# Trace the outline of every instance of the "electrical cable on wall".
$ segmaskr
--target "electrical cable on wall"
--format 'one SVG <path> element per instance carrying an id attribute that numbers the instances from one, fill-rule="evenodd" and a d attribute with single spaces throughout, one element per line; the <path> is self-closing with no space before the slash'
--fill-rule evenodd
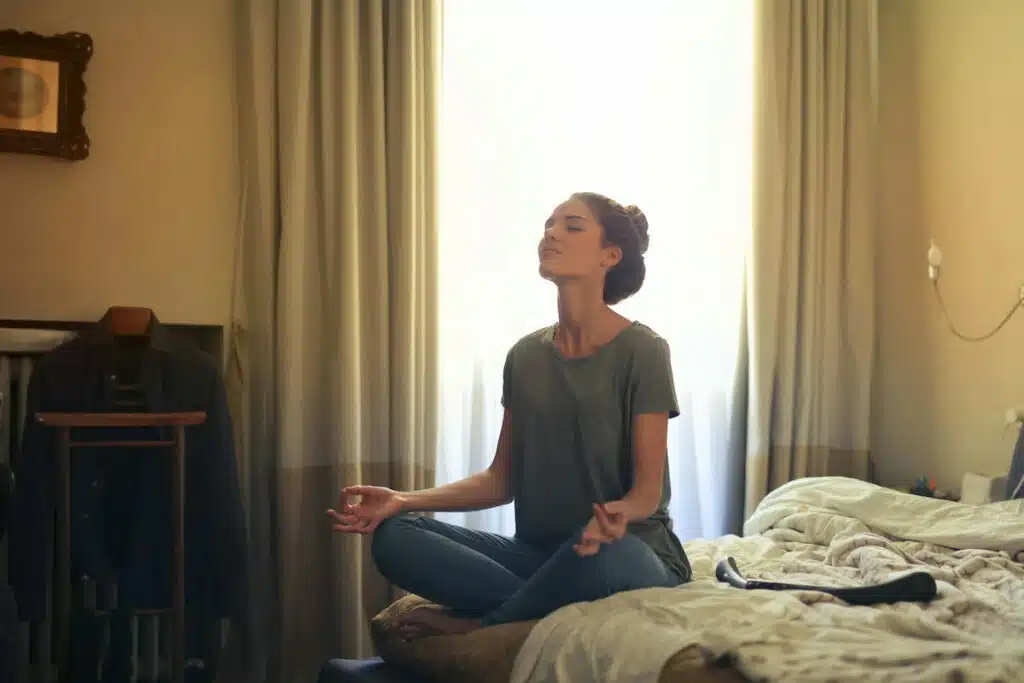
<path id="1" fill-rule="evenodd" d="M 953 335 L 966 342 L 980 342 L 991 338 L 1001 330 L 1009 321 L 1024 305 L 1024 285 L 1019 289 L 1016 301 L 996 327 L 986 334 L 975 336 L 965 335 L 956 328 L 949 314 L 941 295 L 939 284 L 939 279 L 942 261 L 942 253 L 935 241 L 931 240 L 928 252 L 929 267 L 928 274 L 941 312 L 948 328 Z M 1024 489 L 1024 474 L 1010 491 L 1009 499 L 1016 499 Z M 1014 469 L 1011 463 L 1011 470 Z"/>
<path id="2" fill-rule="evenodd" d="M 993 330 L 983 335 L 973 336 L 963 334 L 955 326 L 949 314 L 941 294 L 939 280 L 942 258 L 942 254 L 933 239 L 928 252 L 929 268 L 929 275 L 939 307 L 948 328 L 953 335 L 966 342 L 980 342 L 991 338 L 1001 330 L 1009 321 L 1024 305 L 1024 285 L 1018 293 L 1017 300 Z"/>

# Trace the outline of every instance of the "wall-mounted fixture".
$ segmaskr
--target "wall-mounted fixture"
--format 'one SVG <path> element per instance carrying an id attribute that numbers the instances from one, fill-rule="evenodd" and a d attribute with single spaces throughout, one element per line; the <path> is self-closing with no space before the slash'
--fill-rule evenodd
<path id="1" fill-rule="evenodd" d="M 928 252 L 928 276 L 932 283 L 934 292 L 942 314 L 947 326 L 952 334 L 963 341 L 972 342 L 979 342 L 984 341 L 992 337 L 1002 329 L 1009 321 L 1024 305 L 1024 283 L 1018 290 L 1016 299 L 1008 312 L 992 330 L 985 334 L 976 336 L 966 335 L 960 332 L 953 323 L 941 295 L 939 284 L 943 255 L 936 242 L 931 240 Z"/>
<path id="2" fill-rule="evenodd" d="M 982 335 L 974 336 L 962 334 L 953 323 L 942 298 L 939 284 L 943 255 L 935 241 L 931 239 L 927 255 L 928 261 L 928 273 L 938 305 L 949 330 L 955 337 L 968 342 L 979 342 L 987 340 L 997 334 L 1024 305 L 1024 284 L 1018 289 L 1016 300 L 1007 313 L 991 331 Z M 1006 491 L 1009 499 L 1024 497 L 1024 429 L 1021 430 L 1011 462 L 1009 475 L 1006 486 Z M 1008 408 L 1004 418 L 1006 426 L 1019 425 L 1024 422 L 1024 407 Z"/>

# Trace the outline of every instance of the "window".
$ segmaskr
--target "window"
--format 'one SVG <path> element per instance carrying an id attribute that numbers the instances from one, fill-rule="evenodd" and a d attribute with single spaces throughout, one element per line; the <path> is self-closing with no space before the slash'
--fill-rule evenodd
<path id="1" fill-rule="evenodd" d="M 753 0 L 650 0 L 629 4 L 616 0 L 520 0 L 511 4 L 474 0 L 447 0 L 444 9 L 440 211 L 441 411 L 438 482 L 452 481 L 488 466 L 501 422 L 500 394 L 505 353 L 519 337 L 556 320 L 554 287 L 537 275 L 536 246 L 550 210 L 574 191 L 597 191 L 644 210 L 651 226 L 645 287 L 617 310 L 652 327 L 671 343 L 682 416 L 671 423 L 669 453 L 674 493 L 671 511 L 681 538 L 719 534 L 733 388 L 737 366 L 746 247 L 751 221 L 753 66 Z M 514 528 L 510 508 L 443 517 L 478 528 L 508 533 Z"/>

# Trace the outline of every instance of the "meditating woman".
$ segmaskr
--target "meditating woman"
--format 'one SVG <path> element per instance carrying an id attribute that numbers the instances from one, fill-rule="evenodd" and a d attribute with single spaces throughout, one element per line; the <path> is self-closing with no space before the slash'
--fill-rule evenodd
<path id="1" fill-rule="evenodd" d="M 486 470 L 454 483 L 406 493 L 375 486 L 350 486 L 342 491 L 339 509 L 328 512 L 336 532 L 372 534 L 372 554 L 379 571 L 398 587 L 450 609 L 412 611 L 401 626 L 407 636 L 466 632 L 480 627 L 540 618 L 567 604 L 598 599 L 626 590 L 680 585 L 691 578 L 690 566 L 667 513 L 670 489 L 666 460 L 668 419 L 679 414 L 667 342 L 646 326 L 626 319 L 609 307 L 636 293 L 644 282 L 648 227 L 642 211 L 594 193 L 577 193 L 557 207 L 545 223 L 538 250 L 540 274 L 558 286 L 558 323 L 522 337 L 509 351 L 505 360 L 502 399 L 504 414 L 494 460 Z M 516 528 L 514 537 L 472 530 L 408 512 L 484 510 L 514 501 Z"/>

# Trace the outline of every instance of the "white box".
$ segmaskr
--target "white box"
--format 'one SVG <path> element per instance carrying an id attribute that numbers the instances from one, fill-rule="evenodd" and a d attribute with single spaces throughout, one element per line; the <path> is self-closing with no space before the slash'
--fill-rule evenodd
<path id="1" fill-rule="evenodd" d="M 961 503 L 977 505 L 998 502 L 1006 499 L 1007 479 L 1006 475 L 996 477 L 970 472 L 963 475 L 960 499 Z"/>

